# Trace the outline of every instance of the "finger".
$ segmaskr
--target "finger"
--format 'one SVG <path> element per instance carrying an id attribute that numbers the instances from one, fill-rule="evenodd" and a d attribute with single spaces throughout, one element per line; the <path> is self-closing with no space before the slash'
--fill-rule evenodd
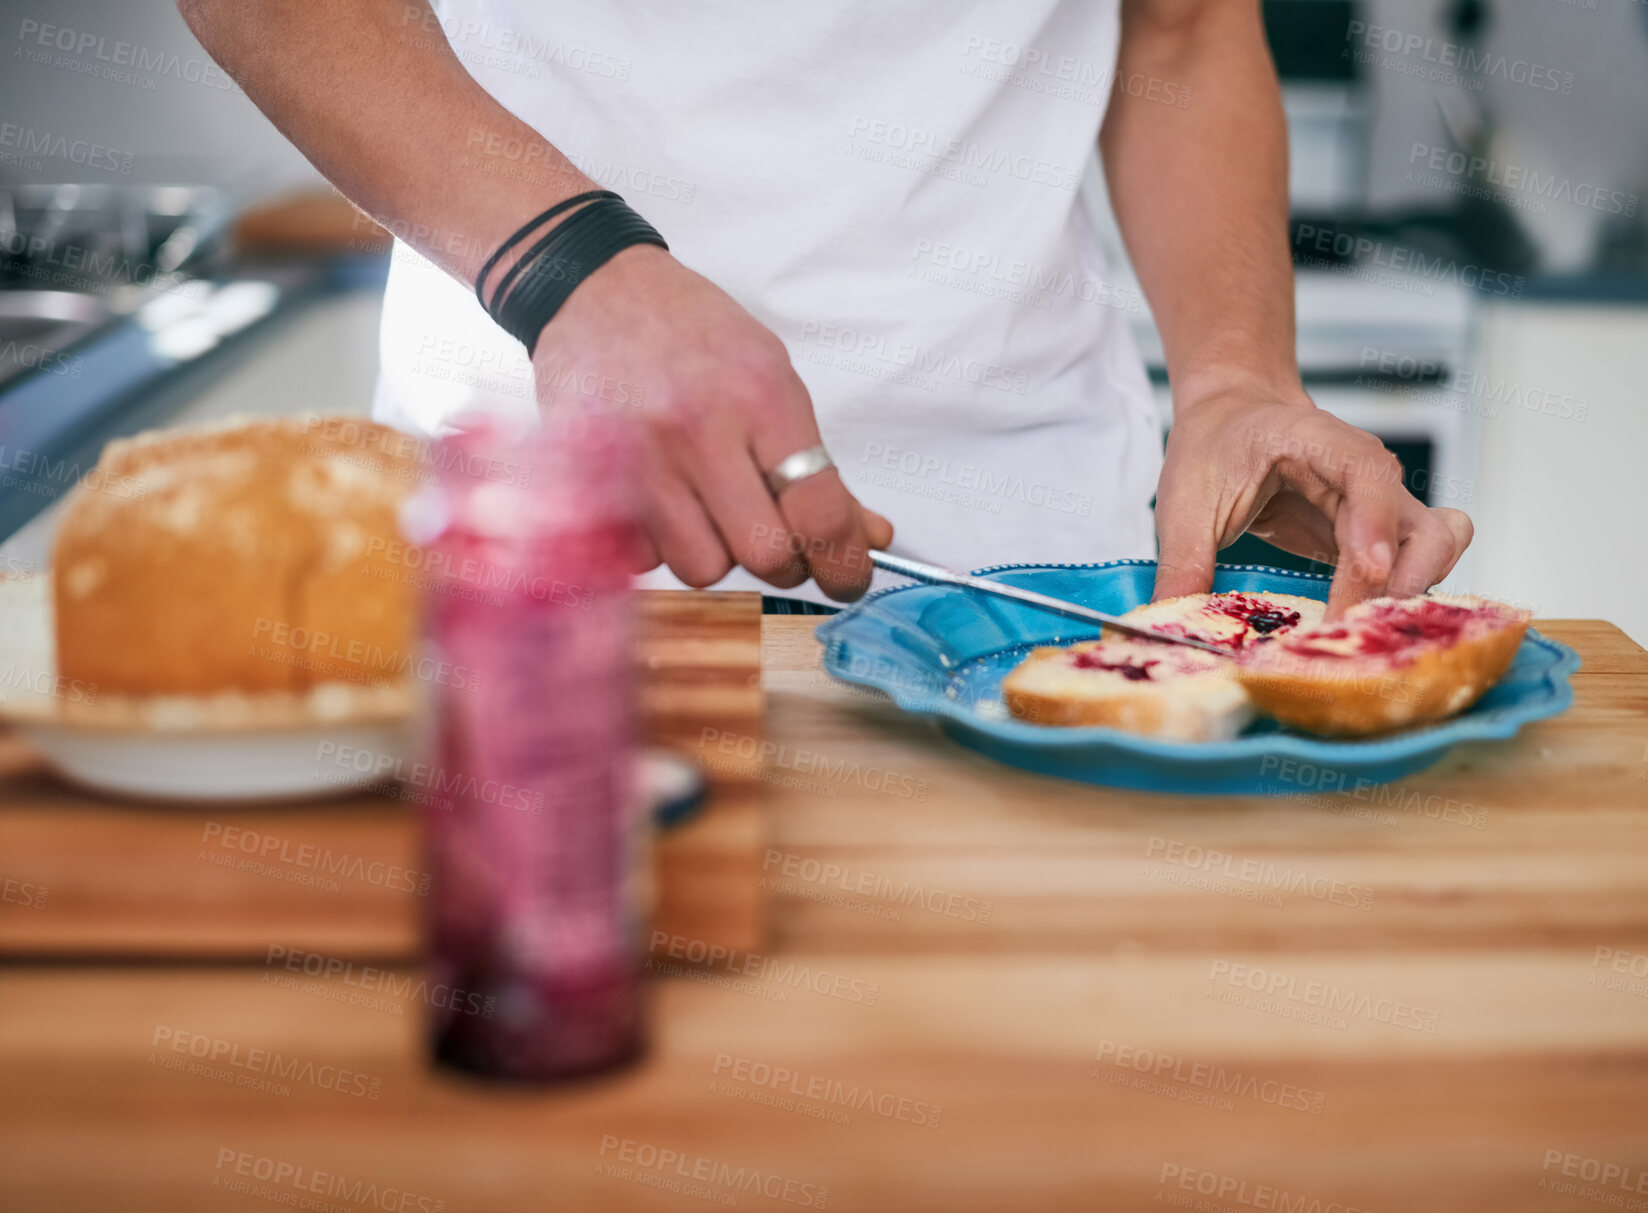
<path id="1" fill-rule="evenodd" d="M 871 547 L 878 550 L 884 550 L 890 547 L 894 536 L 894 529 L 892 524 L 887 518 L 867 508 L 860 506 L 861 521 L 864 527 L 867 539 Z"/>
<path id="2" fill-rule="evenodd" d="M 1159 548 L 1158 564 L 1152 601 L 1207 591 L 1212 587 L 1217 551 L 1217 536 L 1214 531 L 1219 507 L 1195 486 L 1171 484 L 1163 480 L 1156 507 L 1156 525 Z"/>
<path id="3" fill-rule="evenodd" d="M 828 596 L 839 601 L 851 601 L 861 596 L 869 585 L 872 569 L 868 556 L 872 544 L 866 526 L 865 512 L 847 490 L 833 467 L 786 487 L 778 502 L 781 511 L 802 542 L 801 555 L 807 560 L 813 579 Z"/>
<path id="4" fill-rule="evenodd" d="M 1317 468 L 1318 474 L 1339 480 L 1340 495 L 1332 514 L 1338 561 L 1330 589 L 1326 618 L 1333 621 L 1352 605 L 1385 593 L 1400 542 L 1400 522 L 1405 504 L 1413 500 L 1402 485 L 1401 465 L 1392 454 L 1382 449 L 1347 461 L 1340 467 Z"/>
<path id="5" fill-rule="evenodd" d="M 716 584 L 733 566 L 733 560 L 700 501 L 683 480 L 668 469 L 659 468 L 651 478 L 651 486 L 644 512 L 644 525 L 657 551 L 674 575 L 687 585 L 700 588 Z"/>
<path id="6" fill-rule="evenodd" d="M 809 567 L 795 556 L 790 529 L 778 510 L 749 449 L 748 437 L 741 417 L 714 409 L 687 407 L 671 414 L 656 436 L 657 461 L 669 472 L 665 480 L 685 488 L 699 508 L 696 513 L 683 513 L 682 524 L 693 528 L 691 537 L 677 536 L 676 548 L 685 558 L 701 560 L 705 569 L 716 566 L 703 539 L 701 522 L 707 520 L 717 541 L 718 552 L 778 588 L 789 589 L 807 579 Z M 685 512 L 686 505 L 676 494 L 676 506 Z"/>
<path id="7" fill-rule="evenodd" d="M 803 545 L 783 518 L 755 463 L 752 453 L 732 450 L 717 463 L 699 462 L 693 483 L 696 494 L 703 501 L 729 553 L 749 572 L 777 588 L 793 588 L 806 580 L 811 570 L 800 554 Z"/>
<path id="8" fill-rule="evenodd" d="M 868 556 L 869 548 L 891 542 L 892 528 L 884 519 L 863 507 L 846 488 L 836 468 L 832 467 L 787 486 L 778 497 L 778 509 L 794 534 L 813 579 L 827 596 L 842 602 L 859 598 L 869 585 L 872 569 Z M 752 432 L 752 449 L 760 468 L 769 470 L 791 454 L 821 443 L 807 389 L 790 368 L 777 391 L 773 406 L 762 411 Z"/>
<path id="9" fill-rule="evenodd" d="M 634 574 L 646 573 L 658 567 L 662 561 L 656 546 L 644 527 L 635 535 L 631 555 L 631 566 L 630 571 Z"/>
<path id="10" fill-rule="evenodd" d="M 1403 597 L 1422 594 L 1449 574 L 1471 540 L 1473 529 L 1469 517 L 1459 511 L 1445 508 L 1429 509 L 1420 506 L 1412 516 L 1389 580 L 1389 593 Z"/>
<path id="11" fill-rule="evenodd" d="M 1453 560 L 1443 572 L 1441 580 L 1451 573 L 1474 539 L 1474 524 L 1469 516 L 1462 511 L 1449 507 L 1434 507 L 1431 512 L 1440 517 L 1453 533 L 1455 541 L 1455 555 Z"/>

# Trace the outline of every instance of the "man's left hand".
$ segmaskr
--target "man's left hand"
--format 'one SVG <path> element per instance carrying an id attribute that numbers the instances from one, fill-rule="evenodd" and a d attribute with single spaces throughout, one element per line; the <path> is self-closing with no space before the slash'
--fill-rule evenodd
<path id="1" fill-rule="evenodd" d="M 1407 491 L 1400 462 L 1374 437 L 1317 408 L 1302 392 L 1275 392 L 1242 385 L 1177 405 L 1158 489 L 1156 521 L 1160 550 L 1155 599 L 1209 590 L 1217 552 L 1247 531 L 1287 551 L 1336 566 L 1329 597 L 1328 619 L 1357 602 L 1381 595 L 1408 596 L 1422 593 L 1449 573 L 1473 538 L 1470 519 L 1458 509 L 1428 508 Z"/>

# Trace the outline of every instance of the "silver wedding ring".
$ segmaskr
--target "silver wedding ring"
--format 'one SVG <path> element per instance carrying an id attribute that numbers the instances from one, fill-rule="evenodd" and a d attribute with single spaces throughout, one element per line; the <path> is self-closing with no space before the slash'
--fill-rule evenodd
<path id="1" fill-rule="evenodd" d="M 786 488 L 835 465 L 823 445 L 814 445 L 786 457 L 765 474 L 766 483 L 773 497 L 778 498 Z"/>

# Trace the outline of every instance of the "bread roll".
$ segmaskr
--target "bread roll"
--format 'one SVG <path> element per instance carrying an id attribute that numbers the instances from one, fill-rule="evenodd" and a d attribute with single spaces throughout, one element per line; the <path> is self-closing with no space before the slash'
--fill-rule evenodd
<path id="1" fill-rule="evenodd" d="M 1312 733 L 1333 736 L 1372 736 L 1443 719 L 1471 707 L 1510 667 L 1531 618 L 1529 613 L 1490 600 L 1441 594 L 1404 599 L 1382 598 L 1355 605 L 1336 622 L 1298 630 L 1246 658 L 1239 671 L 1240 680 L 1261 711 L 1290 726 Z"/>
<path id="2" fill-rule="evenodd" d="M 150 432 L 108 444 L 94 473 L 74 491 L 56 535 L 53 559 L 57 658 L 61 676 L 97 685 L 103 692 L 136 696 L 301 691 L 332 681 L 381 686 L 401 681 L 413 660 L 417 574 L 398 539 L 397 510 L 428 472 L 417 440 L 366 421 L 316 418 L 307 420 L 249 420 L 197 431 Z"/>
<path id="3" fill-rule="evenodd" d="M 1032 723 L 1065 726 L 1105 726 L 1167 740 L 1188 741 L 1225 740 L 1235 736 L 1254 716 L 1249 699 L 1235 679 L 1233 661 L 1186 647 L 1136 640 L 1085 641 L 1065 648 L 1045 647 L 1035 649 L 1002 682 L 1003 695 L 1011 715 Z"/>
<path id="4" fill-rule="evenodd" d="M 1166 634 L 1198 640 L 1229 650 L 1230 658 L 1106 629 L 1101 640 L 1033 650 L 1002 682 L 1003 697 L 1012 715 L 1034 723 L 1065 726 L 1102 725 L 1167 740 L 1188 741 L 1227 740 L 1237 735 L 1255 716 L 1251 702 L 1235 676 L 1235 659 L 1299 628 L 1320 620 L 1326 607 L 1321 601 L 1258 591 L 1187 595 L 1141 605 L 1123 617 Z"/>

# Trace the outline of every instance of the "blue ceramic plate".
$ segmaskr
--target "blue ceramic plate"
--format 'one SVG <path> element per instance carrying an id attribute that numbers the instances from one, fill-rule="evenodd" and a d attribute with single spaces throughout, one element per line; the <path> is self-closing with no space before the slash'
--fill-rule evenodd
<path id="1" fill-rule="evenodd" d="M 905 711 L 935 716 L 943 730 L 959 743 L 1005 763 L 1080 781 L 1165 792 L 1244 794 L 1342 790 L 1395 779 L 1431 765 L 1458 741 L 1510 738 L 1525 723 L 1563 712 L 1573 700 L 1568 678 L 1580 665 L 1577 653 L 1529 630 L 1507 675 L 1467 712 L 1439 724 L 1363 741 L 1323 740 L 1261 720 L 1230 742 L 1191 743 L 1159 741 L 1103 727 L 1051 728 L 1012 719 L 1000 701 L 1000 679 L 1035 645 L 1068 643 L 1097 636 L 1098 626 L 951 586 L 907 585 L 875 593 L 818 627 L 827 671 L 846 681 L 882 689 Z M 1153 561 L 1131 560 L 1095 565 L 1008 565 L 979 570 L 981 575 L 1116 614 L 1148 601 L 1156 569 Z M 1326 600 L 1328 577 L 1252 565 L 1218 566 L 1213 589 L 1279 592 Z"/>

